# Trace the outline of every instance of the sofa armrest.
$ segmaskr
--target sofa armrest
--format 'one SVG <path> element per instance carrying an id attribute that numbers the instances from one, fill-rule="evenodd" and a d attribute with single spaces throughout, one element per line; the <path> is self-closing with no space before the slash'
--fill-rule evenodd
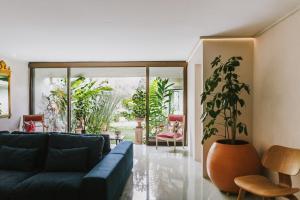
<path id="1" fill-rule="evenodd" d="M 126 141 L 119 143 L 112 151 L 111 149 L 111 153 L 116 154 L 121 154 L 125 155 L 128 154 L 132 154 L 133 157 L 133 143 L 128 141 Z"/>
<path id="2" fill-rule="evenodd" d="M 119 191 L 124 188 L 119 188 L 121 185 L 121 181 L 123 174 L 122 170 L 126 170 L 124 168 L 125 162 L 122 162 L 124 155 L 114 154 L 108 154 L 104 159 L 97 164 L 82 180 L 81 185 L 81 199 L 90 200 L 109 200 L 118 199 Z"/>

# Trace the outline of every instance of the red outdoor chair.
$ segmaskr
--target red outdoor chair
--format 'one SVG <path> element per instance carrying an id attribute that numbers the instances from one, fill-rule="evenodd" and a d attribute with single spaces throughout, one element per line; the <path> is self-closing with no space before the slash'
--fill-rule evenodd
<path id="1" fill-rule="evenodd" d="M 166 141 L 168 146 L 169 146 L 169 142 L 174 142 L 174 151 L 176 151 L 176 143 L 177 141 L 181 141 L 182 142 L 182 146 L 184 149 L 184 132 L 185 120 L 185 116 L 183 115 L 169 115 L 168 118 L 168 125 L 165 130 L 161 131 L 156 134 L 156 148 L 157 150 L 159 140 L 160 141 Z"/>
<path id="2" fill-rule="evenodd" d="M 23 115 L 23 131 L 27 131 L 26 128 L 28 129 L 28 125 L 30 130 L 31 129 L 30 133 L 35 131 L 35 127 L 42 127 L 42 131 L 45 132 L 47 130 L 48 126 L 45 125 L 44 119 L 44 115 Z"/>

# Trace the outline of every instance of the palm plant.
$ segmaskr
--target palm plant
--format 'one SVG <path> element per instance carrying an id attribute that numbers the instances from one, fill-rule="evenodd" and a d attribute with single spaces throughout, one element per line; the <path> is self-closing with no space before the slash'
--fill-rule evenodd
<path id="1" fill-rule="evenodd" d="M 106 131 L 109 127 L 110 122 L 112 121 L 113 115 L 119 103 L 121 98 L 119 96 L 112 94 L 105 94 L 98 96 L 93 100 L 93 104 L 92 106 L 93 112 L 91 112 L 88 116 L 87 125 L 86 123 L 87 129 L 87 131 L 91 133 L 96 133 L 100 131 Z"/>
<path id="2" fill-rule="evenodd" d="M 174 83 L 170 83 L 169 79 L 163 79 L 159 77 L 152 81 L 149 90 L 149 123 L 151 128 L 150 132 L 150 136 L 154 136 L 156 132 L 157 127 L 164 124 L 166 121 L 167 114 L 171 113 L 169 103 L 170 105 L 171 97 L 173 94 L 173 87 Z M 143 89 L 138 88 L 131 98 L 122 100 L 122 105 L 128 110 L 121 113 L 126 119 L 130 120 L 138 118 L 144 118 L 146 115 L 146 93 Z"/>
<path id="3" fill-rule="evenodd" d="M 167 115 L 169 114 L 170 110 L 168 111 L 170 101 L 172 94 L 173 96 L 173 91 L 172 86 L 175 84 L 169 82 L 169 79 L 162 79 L 159 77 L 154 80 L 150 86 L 149 103 L 150 108 L 149 113 L 149 122 L 151 129 L 150 133 L 153 137 L 154 136 L 158 127 L 164 124 L 165 124 Z"/>
<path id="4" fill-rule="evenodd" d="M 219 56 L 212 61 L 211 66 L 214 70 L 212 75 L 205 81 L 204 91 L 201 95 L 201 104 L 205 104 L 203 113 L 202 118 L 203 122 L 207 122 L 204 128 L 204 135 L 202 141 L 202 143 L 213 135 L 217 135 L 219 131 L 218 125 L 220 118 L 224 129 L 224 137 L 229 140 L 232 144 L 236 144 L 236 138 L 237 132 L 247 134 L 247 127 L 245 123 L 239 121 L 239 116 L 242 114 L 240 108 L 245 107 L 245 101 L 240 97 L 243 91 L 250 93 L 250 89 L 247 84 L 239 81 L 239 77 L 237 73 L 236 74 L 236 70 L 240 65 L 241 60 L 242 62 L 242 57 L 232 57 L 228 59 L 224 64 Z"/>

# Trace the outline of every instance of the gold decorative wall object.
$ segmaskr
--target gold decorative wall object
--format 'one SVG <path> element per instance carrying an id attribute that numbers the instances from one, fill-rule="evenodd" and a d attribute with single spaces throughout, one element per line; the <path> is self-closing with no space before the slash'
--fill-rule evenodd
<path id="1" fill-rule="evenodd" d="M 10 118 L 11 116 L 11 104 L 10 85 L 11 71 L 10 69 L 2 59 L 0 62 L 0 118 Z"/>

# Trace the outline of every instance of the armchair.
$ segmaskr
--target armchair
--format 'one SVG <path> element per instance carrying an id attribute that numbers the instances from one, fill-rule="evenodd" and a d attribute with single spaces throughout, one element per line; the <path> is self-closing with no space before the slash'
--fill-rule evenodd
<path id="1" fill-rule="evenodd" d="M 44 115 L 23 115 L 23 131 L 26 131 L 26 126 L 28 126 L 28 124 L 33 123 L 35 127 L 37 125 L 35 124 L 40 124 L 41 127 L 43 132 L 47 131 L 48 127 L 48 126 L 45 125 L 44 119 Z M 34 129 L 33 127 L 32 129 Z"/>
<path id="2" fill-rule="evenodd" d="M 169 141 L 174 142 L 174 151 L 176 151 L 176 143 L 177 141 L 181 141 L 182 142 L 182 146 L 184 149 L 184 132 L 185 120 L 185 116 L 183 115 L 169 115 L 168 118 L 168 124 L 165 130 L 161 131 L 158 131 L 156 135 L 156 148 L 157 150 L 159 140 L 164 141 L 166 141 L 168 146 L 169 146 Z"/>

